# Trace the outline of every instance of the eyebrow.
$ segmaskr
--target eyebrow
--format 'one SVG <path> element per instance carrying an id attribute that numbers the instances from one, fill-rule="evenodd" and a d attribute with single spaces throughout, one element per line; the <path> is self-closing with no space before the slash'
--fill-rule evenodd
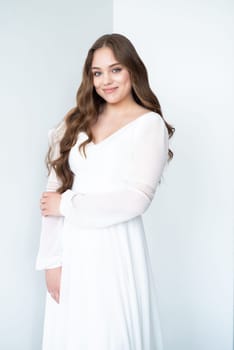
<path id="1" fill-rule="evenodd" d="M 119 64 L 121 63 L 117 62 L 112 64 L 108 67 L 110 68 L 117 65 L 121 65 Z M 93 69 L 102 69 L 99 67 L 94 66 L 94 67 L 91 68 Z"/>

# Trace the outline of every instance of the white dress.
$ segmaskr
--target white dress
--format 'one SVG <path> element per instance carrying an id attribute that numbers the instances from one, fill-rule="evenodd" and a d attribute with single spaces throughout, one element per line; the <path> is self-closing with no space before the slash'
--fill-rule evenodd
<path id="1" fill-rule="evenodd" d="M 63 216 L 59 217 L 43 217 L 40 244 L 36 265 L 37 271 L 62 265 L 60 304 L 57 304 L 47 292 L 43 342 L 42 350 L 163 350 L 162 335 L 156 293 L 146 239 L 141 215 L 150 205 L 167 160 L 168 148 L 168 133 L 162 118 L 154 112 L 148 112 L 127 124 L 97 144 L 89 143 L 86 147 L 87 159 L 77 148 L 87 137 L 86 133 L 80 132 L 76 145 L 71 149 L 69 156 L 70 167 L 75 176 L 73 187 L 62 194 L 60 210 Z M 47 191 L 55 191 L 59 184 L 54 172 L 50 173 L 47 185 Z M 50 134 L 50 141 L 56 134 L 56 130 Z"/>

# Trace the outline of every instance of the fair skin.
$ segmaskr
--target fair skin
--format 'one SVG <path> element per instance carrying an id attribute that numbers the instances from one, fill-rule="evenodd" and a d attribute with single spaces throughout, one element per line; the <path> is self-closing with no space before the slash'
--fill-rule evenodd
<path id="1" fill-rule="evenodd" d="M 131 91 L 131 82 L 130 75 L 127 69 L 117 61 L 111 49 L 105 47 L 95 50 L 92 63 L 93 84 L 97 93 L 106 101 L 105 108 L 99 116 L 97 121 L 91 128 L 92 134 L 93 132 L 94 143 L 98 143 L 125 125 L 148 111 L 148 110 L 137 104 L 133 98 Z M 40 202 L 41 214 L 44 216 L 59 216 L 61 215 L 59 210 L 61 198 L 61 194 L 54 192 L 43 192 Z M 46 272 L 46 280 L 47 288 L 53 299 L 59 304 L 60 285 L 62 268 L 57 266 L 57 268 L 47 269 Z"/>

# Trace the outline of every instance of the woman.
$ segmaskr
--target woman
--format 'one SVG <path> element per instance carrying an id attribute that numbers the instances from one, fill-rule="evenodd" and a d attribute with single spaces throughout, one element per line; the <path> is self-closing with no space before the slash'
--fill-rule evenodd
<path id="1" fill-rule="evenodd" d="M 168 146 L 168 139 L 173 135 L 174 129 L 163 118 L 159 102 L 150 88 L 145 67 L 132 44 L 127 38 L 119 34 L 102 35 L 89 50 L 84 66 L 82 81 L 77 94 L 77 106 L 71 110 L 57 128 L 49 133 L 50 147 L 48 154 L 48 164 L 50 171 L 46 191 L 42 194 L 40 205 L 42 216 L 42 228 L 40 246 L 37 259 L 37 269 L 46 269 L 47 296 L 43 343 L 43 350 L 162 350 L 162 339 L 153 279 L 141 214 L 149 207 L 166 163 L 173 155 Z"/>

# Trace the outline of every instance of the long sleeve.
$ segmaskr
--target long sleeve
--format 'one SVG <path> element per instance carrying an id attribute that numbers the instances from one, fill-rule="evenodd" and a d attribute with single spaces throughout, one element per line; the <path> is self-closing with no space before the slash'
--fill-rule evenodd
<path id="1" fill-rule="evenodd" d="M 64 217 L 48 216 L 46 217 L 42 216 L 41 223 L 41 229 L 39 250 L 37 255 L 36 264 L 36 270 L 47 269 L 57 267 L 62 265 L 62 233 L 63 227 Z M 50 173 L 47 180 L 46 191 L 50 191 L 55 192 L 60 185 L 60 183 L 53 168 Z M 58 154 L 58 149 L 59 144 L 54 141 L 54 129 L 49 132 L 49 142 L 53 149 L 53 153 L 52 157 L 56 157 Z"/>
<path id="2" fill-rule="evenodd" d="M 156 114 L 154 118 L 147 119 L 139 126 L 135 130 L 134 139 L 131 140 L 133 147 L 133 152 L 131 161 L 126 172 L 126 177 L 123 181 L 123 189 L 116 191 L 103 193 L 90 193 L 84 194 L 70 190 L 65 191 L 62 195 L 60 207 L 60 213 L 66 217 L 68 216 L 75 222 L 77 226 L 90 228 L 94 227 L 98 228 L 105 227 L 129 220 L 144 213 L 149 206 L 154 196 L 158 182 L 159 182 L 168 157 L 168 133 L 164 122 L 161 117 Z"/>

